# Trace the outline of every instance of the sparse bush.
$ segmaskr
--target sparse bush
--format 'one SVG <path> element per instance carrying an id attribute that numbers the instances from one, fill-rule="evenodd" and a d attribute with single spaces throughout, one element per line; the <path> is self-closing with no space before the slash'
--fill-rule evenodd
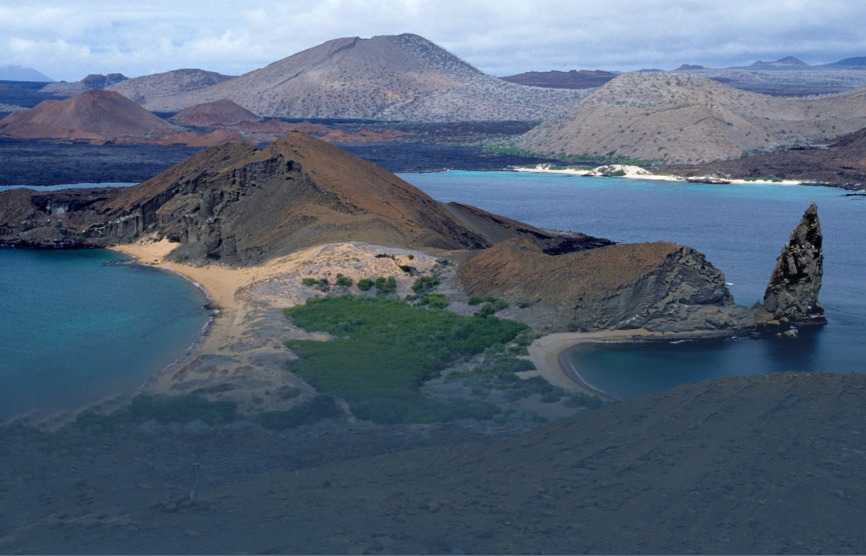
<path id="1" fill-rule="evenodd" d="M 365 278 L 357 281 L 357 287 L 362 291 L 369 291 L 374 286 L 374 282 L 370 279 Z"/>
<path id="2" fill-rule="evenodd" d="M 352 279 L 341 274 L 338 274 L 336 278 L 336 285 L 340 287 L 349 288 L 354 284 Z"/>
<path id="3" fill-rule="evenodd" d="M 468 304 L 471 306 L 475 306 L 480 304 L 484 301 L 481 297 L 475 296 L 471 296 L 468 300 Z"/>
<path id="4" fill-rule="evenodd" d="M 422 296 L 435 290 L 439 284 L 438 278 L 434 276 L 422 276 L 417 278 L 412 286 L 412 289 L 417 295 Z"/>

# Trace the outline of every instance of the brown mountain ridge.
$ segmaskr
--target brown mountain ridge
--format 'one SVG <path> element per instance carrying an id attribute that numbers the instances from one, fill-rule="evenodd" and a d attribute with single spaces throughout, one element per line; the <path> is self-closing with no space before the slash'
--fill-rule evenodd
<path id="1" fill-rule="evenodd" d="M 607 245 L 611 242 L 579 234 L 548 232 L 462 204 L 441 204 L 384 169 L 357 158 L 336 147 L 302 133 L 292 133 L 261 150 L 246 144 L 231 143 L 208 149 L 137 186 L 122 189 L 93 191 L 75 190 L 45 194 L 23 189 L 0 194 L 0 241 L 7 244 L 28 245 L 100 246 L 129 242 L 147 233 L 180 242 L 174 257 L 195 260 L 218 259 L 234 264 L 251 265 L 313 245 L 346 241 L 360 241 L 387 246 L 438 250 L 483 249 L 511 236 L 538 245 L 549 252 L 570 251 Z"/>

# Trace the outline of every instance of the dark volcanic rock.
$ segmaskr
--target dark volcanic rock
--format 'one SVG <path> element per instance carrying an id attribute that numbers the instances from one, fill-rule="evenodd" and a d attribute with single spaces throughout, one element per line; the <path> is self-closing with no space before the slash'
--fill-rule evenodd
<path id="1" fill-rule="evenodd" d="M 595 331 L 609 328 L 626 329 L 644 328 L 657 331 L 730 330 L 750 325 L 750 310 L 735 304 L 725 285 L 724 275 L 695 250 L 672 243 L 619 244 L 564 254 L 508 240 L 475 256 L 458 267 L 458 278 L 469 295 L 501 297 L 516 305 L 531 305 L 528 321 L 549 327 L 550 331 Z"/>
<path id="2" fill-rule="evenodd" d="M 788 242 L 783 248 L 764 295 L 763 308 L 776 319 L 787 318 L 792 322 L 822 324 L 826 323 L 823 306 L 817 301 L 822 282 L 823 268 L 822 235 L 817 212 L 817 206 L 813 203 L 806 211 L 798 226 L 794 229 Z"/>
<path id="3" fill-rule="evenodd" d="M 218 259 L 232 264 L 253 265 L 309 246 L 348 241 L 362 241 L 379 245 L 419 249 L 483 249 L 507 238 L 519 238 L 548 250 L 573 251 L 610 243 L 583 235 L 549 232 L 468 207 L 441 204 L 391 173 L 306 134 L 292 133 L 263 150 L 244 144 L 228 144 L 203 151 L 140 185 L 101 193 L 98 199 L 81 190 L 77 195 L 88 202 L 68 203 L 69 192 L 38 194 L 26 189 L 0 194 L 0 243 L 53 246 L 102 246 L 129 242 L 146 235 L 182 243 L 172 256 L 181 259 Z"/>

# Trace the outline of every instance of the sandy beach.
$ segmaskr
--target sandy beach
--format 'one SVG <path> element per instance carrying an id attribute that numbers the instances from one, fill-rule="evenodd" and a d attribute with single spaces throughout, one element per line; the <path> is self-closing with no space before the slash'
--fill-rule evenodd
<path id="1" fill-rule="evenodd" d="M 638 166 L 628 165 L 610 165 L 598 167 L 591 170 L 574 168 L 553 168 L 548 164 L 541 164 L 533 167 L 515 167 L 511 170 L 518 172 L 555 174 L 590 177 L 605 177 L 599 169 L 604 168 L 623 172 L 623 175 L 607 176 L 629 179 L 636 179 L 652 181 L 687 182 L 690 178 L 669 174 L 654 174 Z M 738 185 L 749 184 L 776 185 L 791 186 L 804 185 L 802 181 L 792 180 L 779 180 L 773 181 L 757 179 L 753 180 L 737 179 L 729 179 L 725 178 L 725 182 Z M 712 176 L 692 178 L 692 181 L 703 179 L 720 179 Z"/>

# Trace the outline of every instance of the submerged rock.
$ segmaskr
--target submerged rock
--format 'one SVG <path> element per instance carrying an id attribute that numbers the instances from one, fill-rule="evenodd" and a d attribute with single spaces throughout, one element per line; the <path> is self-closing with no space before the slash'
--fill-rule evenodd
<path id="1" fill-rule="evenodd" d="M 817 206 L 813 203 L 806 211 L 797 227 L 793 230 L 790 239 L 784 247 L 775 267 L 764 295 L 763 308 L 756 317 L 759 322 L 787 319 L 794 324 L 825 324 L 824 309 L 817 299 L 822 284 L 823 270 L 822 234 L 817 212 Z"/>

